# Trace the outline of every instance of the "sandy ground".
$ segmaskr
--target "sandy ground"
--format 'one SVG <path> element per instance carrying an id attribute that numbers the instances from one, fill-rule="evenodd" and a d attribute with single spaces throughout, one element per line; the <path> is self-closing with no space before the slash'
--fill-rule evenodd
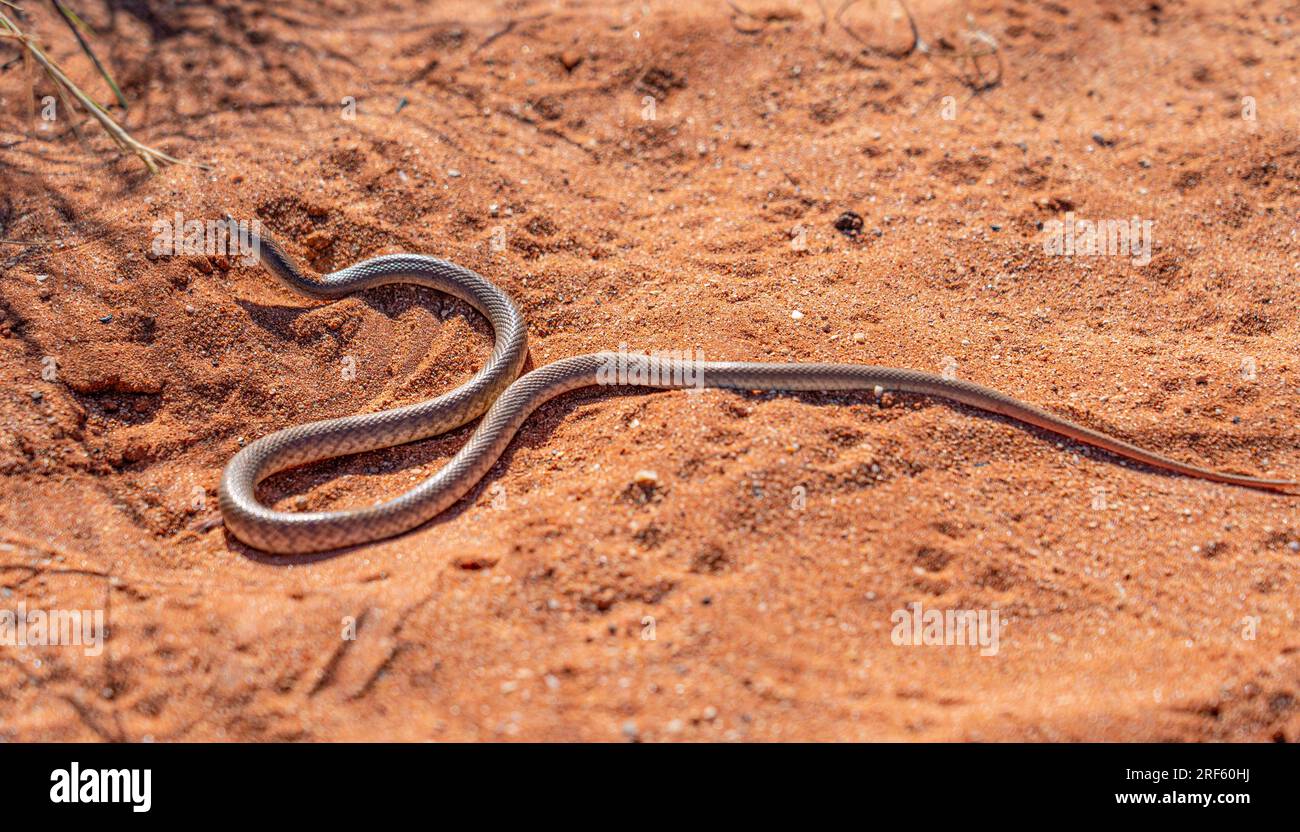
<path id="1" fill-rule="evenodd" d="M 0 609 L 106 609 L 110 635 L 101 656 L 76 647 L 0 646 L 0 740 L 1300 740 L 1300 499 L 1169 476 L 967 408 L 914 396 L 579 392 L 547 405 L 531 419 L 486 482 L 444 517 L 400 538 L 319 558 L 265 557 L 225 534 L 214 498 L 221 469 L 241 443 L 297 422 L 413 403 L 464 381 L 490 352 L 489 326 L 459 301 L 398 287 L 315 307 L 234 257 L 153 255 L 154 223 L 175 217 L 259 219 L 317 270 L 402 250 L 445 256 L 489 276 L 517 299 L 530 323 L 532 365 L 609 348 L 699 350 L 709 359 L 861 362 L 950 371 L 1189 461 L 1277 477 L 1300 471 L 1298 5 L 1278 2 L 912 2 L 931 55 L 905 54 L 908 28 L 889 3 L 863 1 L 827 21 L 814 0 L 711 2 L 447 3 L 221 2 L 202 6 L 77 2 L 132 105 L 123 120 L 138 138 L 212 170 L 173 165 L 152 177 L 87 121 L 79 144 L 68 117 L 39 118 L 49 84 L 15 63 L 0 73 L 0 237 L 34 242 L 0 246 Z M 269 480 L 264 497 L 288 509 L 369 504 L 435 471 L 468 435 L 468 428 L 434 440 L 310 467 Z M 1038 224 L 1075 215 L 1154 221 L 1152 258 L 1048 256 Z M 925 608 L 999 611 L 999 650 L 894 644 L 892 613 L 919 601 Z M 102 101 L 110 96 L 45 4 L 30 3 L 26 25 Z M 957 56 L 972 28 L 996 42 L 1003 80 L 988 90 Z M 844 211 L 861 216 L 861 233 L 836 230 Z"/>

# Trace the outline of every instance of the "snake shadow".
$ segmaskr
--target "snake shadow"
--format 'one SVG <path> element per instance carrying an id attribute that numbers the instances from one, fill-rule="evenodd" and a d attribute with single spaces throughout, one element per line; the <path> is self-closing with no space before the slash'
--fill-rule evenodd
<path id="1" fill-rule="evenodd" d="M 464 496 L 441 514 L 389 540 L 421 532 L 456 519 L 475 505 L 486 490 L 510 468 L 519 451 L 547 446 L 550 438 L 575 410 L 588 404 L 618 398 L 670 392 L 655 388 L 621 387 L 578 390 L 543 405 L 525 424 L 493 466 Z M 358 474 L 376 467 L 376 462 L 390 472 L 449 459 L 467 440 L 477 425 L 477 421 L 447 434 L 399 446 L 315 463 L 275 475 L 267 483 L 283 477 L 299 477 L 289 490 L 274 489 L 274 500 L 308 491 L 345 474 Z M 1134 461 L 1038 427 L 1011 418 L 938 397 L 893 392 L 895 403 L 884 407 L 912 413 L 912 402 L 938 403 L 967 416 L 1013 426 L 1045 442 L 1054 443 L 1091 458 L 1173 480 L 1183 478 L 1179 474 Z M 865 392 L 741 391 L 722 391 L 754 402 L 782 398 L 818 407 L 877 403 L 873 394 Z M 258 563 L 275 566 L 305 565 L 332 559 L 374 546 L 378 541 L 302 555 L 276 555 L 257 550 L 238 541 L 226 529 L 225 534 L 228 549 Z M 1098 428 L 1122 438 L 1130 438 L 1124 433 L 1099 424 Z"/>
<path id="2" fill-rule="evenodd" d="M 349 296 L 358 300 L 377 313 L 392 321 L 398 320 L 412 308 L 422 308 L 443 323 L 455 316 L 463 317 L 476 332 L 485 336 L 490 349 L 493 336 L 490 324 L 467 303 L 451 295 L 425 287 L 402 283 L 372 288 Z M 315 333 L 296 333 L 292 325 L 302 317 L 338 302 L 320 301 L 294 296 L 294 303 L 261 303 L 238 297 L 234 302 L 246 313 L 253 324 L 278 340 L 308 343 L 321 337 Z"/>

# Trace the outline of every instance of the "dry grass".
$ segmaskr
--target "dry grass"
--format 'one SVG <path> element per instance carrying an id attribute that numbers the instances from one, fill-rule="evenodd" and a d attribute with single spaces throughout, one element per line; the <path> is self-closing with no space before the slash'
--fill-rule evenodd
<path id="1" fill-rule="evenodd" d="M 134 138 L 79 86 L 67 74 L 42 48 L 33 37 L 23 32 L 9 15 L 0 9 L 0 38 L 16 41 L 25 50 L 24 54 L 36 61 L 50 78 L 69 112 L 75 112 L 75 104 L 80 104 L 81 108 L 96 120 L 121 149 L 133 153 L 141 159 L 151 172 L 157 172 L 161 163 L 186 163 L 161 151 L 146 145 Z M 126 104 L 125 98 L 78 28 L 85 25 L 60 2 L 53 2 L 56 10 L 72 29 L 80 45 L 103 76 L 124 108 Z M 15 9 L 19 8 L 7 0 L 0 0 L 0 4 Z"/>

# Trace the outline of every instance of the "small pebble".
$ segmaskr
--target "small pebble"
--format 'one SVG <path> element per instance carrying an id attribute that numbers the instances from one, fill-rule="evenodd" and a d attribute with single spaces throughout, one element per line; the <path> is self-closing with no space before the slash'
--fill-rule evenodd
<path id="1" fill-rule="evenodd" d="M 834 221 L 834 228 L 842 234 L 850 239 L 856 239 L 861 234 L 864 225 L 863 218 L 853 211 L 845 211 Z"/>
<path id="2" fill-rule="evenodd" d="M 855 332 L 852 337 L 855 343 L 861 344 L 866 342 L 867 338 L 865 333 L 861 332 Z"/>
<path id="3" fill-rule="evenodd" d="M 643 469 L 636 472 L 633 482 L 637 485 L 646 488 L 654 488 L 658 486 L 660 482 L 657 472 L 647 469 Z"/>
<path id="4" fill-rule="evenodd" d="M 798 310 L 793 310 L 791 313 L 791 318 L 796 321 L 800 320 L 805 316 L 802 312 Z"/>
<path id="5" fill-rule="evenodd" d="M 113 314 L 108 314 L 98 319 L 100 323 L 105 324 L 111 323 L 113 319 Z"/>

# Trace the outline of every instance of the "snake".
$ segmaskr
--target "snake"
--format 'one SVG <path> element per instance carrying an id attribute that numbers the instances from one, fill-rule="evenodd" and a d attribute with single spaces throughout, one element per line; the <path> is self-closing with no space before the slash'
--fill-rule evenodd
<path id="1" fill-rule="evenodd" d="M 225 466 L 219 489 L 219 507 L 227 530 L 248 547 L 276 554 L 306 554 L 366 544 L 402 534 L 435 518 L 467 494 L 491 470 L 529 416 L 546 401 L 579 388 L 610 384 L 646 388 L 710 387 L 743 391 L 869 391 L 881 396 L 885 391 L 941 398 L 1012 419 L 1149 466 L 1193 478 L 1257 489 L 1290 492 L 1300 483 L 1217 470 L 1186 463 L 1085 426 L 991 388 L 962 379 L 896 367 L 830 363 L 714 362 L 690 357 L 629 352 L 602 352 L 563 358 L 520 375 L 527 358 L 527 327 L 518 306 L 503 290 L 471 269 L 431 256 L 407 254 L 380 255 L 320 276 L 304 271 L 273 236 L 255 223 L 247 235 L 262 266 L 291 290 L 312 299 L 331 301 L 381 285 L 408 284 L 429 288 L 465 301 L 487 319 L 494 333 L 494 347 L 486 363 L 464 384 L 439 396 L 407 406 L 307 423 L 273 432 L 242 447 Z M 317 461 L 400 445 L 445 433 L 482 417 L 466 443 L 440 470 L 400 495 L 366 507 L 318 511 L 280 511 L 258 502 L 257 484 L 275 473 Z"/>

